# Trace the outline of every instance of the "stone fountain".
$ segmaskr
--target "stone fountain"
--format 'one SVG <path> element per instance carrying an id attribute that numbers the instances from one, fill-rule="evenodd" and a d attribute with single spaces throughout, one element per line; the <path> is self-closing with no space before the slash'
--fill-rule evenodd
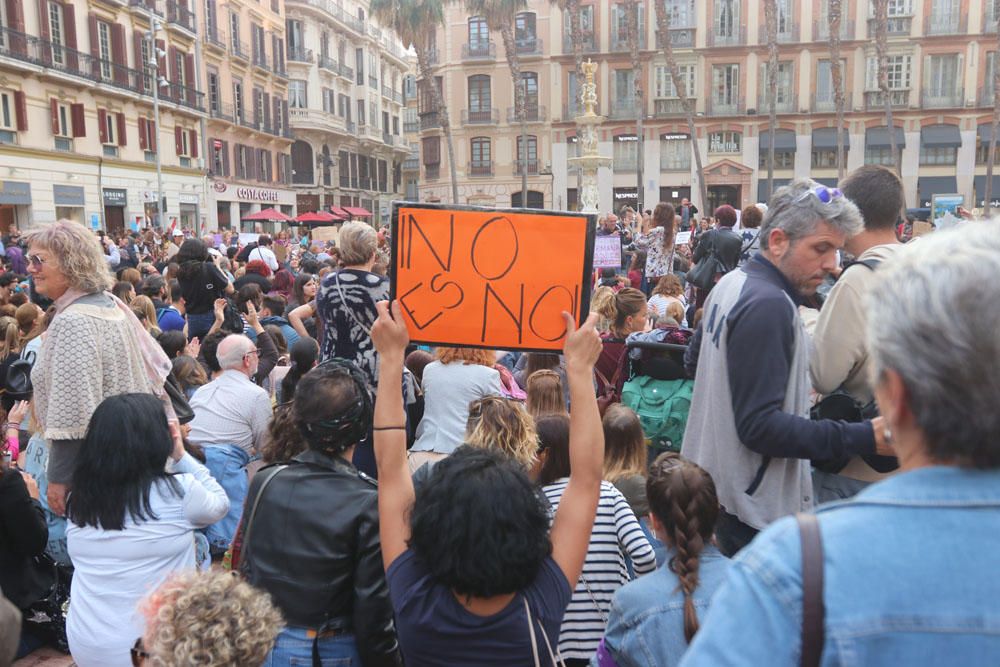
<path id="1" fill-rule="evenodd" d="M 613 159 L 598 154 L 598 127 L 605 118 L 596 114 L 597 94 L 594 78 L 598 65 L 589 59 L 581 65 L 586 78 L 581 91 L 581 97 L 584 113 L 575 118 L 580 149 L 578 157 L 569 158 L 567 162 L 580 168 L 582 173 L 580 198 L 581 212 L 599 212 L 599 195 L 597 173 L 601 166 L 611 167 Z"/>

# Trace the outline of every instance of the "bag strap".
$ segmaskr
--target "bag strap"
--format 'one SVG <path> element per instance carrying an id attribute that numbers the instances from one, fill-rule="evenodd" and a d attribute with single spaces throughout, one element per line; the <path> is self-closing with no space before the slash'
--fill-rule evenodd
<path id="1" fill-rule="evenodd" d="M 823 546 L 818 520 L 815 514 L 800 513 L 795 516 L 799 528 L 802 557 L 802 584 L 803 588 L 801 644 L 802 644 L 800 667 L 819 667 L 825 639 L 824 632 L 825 611 L 823 595 L 824 579 Z"/>
<path id="2" fill-rule="evenodd" d="M 536 622 L 531 613 L 527 598 L 522 596 L 523 603 L 528 624 L 534 667 L 542 667 L 538 650 L 537 639 L 534 626 Z M 539 621 L 538 625 L 542 635 L 550 660 L 550 664 L 554 666 L 558 664 L 562 667 L 566 667 L 566 663 L 561 656 L 556 657 L 546 631 L 543 625 Z"/>
<path id="3" fill-rule="evenodd" d="M 243 546 L 241 560 L 245 561 L 249 550 L 251 532 L 255 515 L 264 492 L 269 483 L 283 470 L 287 468 L 288 464 L 282 464 L 275 467 L 262 482 L 259 488 L 251 506 L 251 510 L 248 516 L 244 530 L 243 539 Z"/>

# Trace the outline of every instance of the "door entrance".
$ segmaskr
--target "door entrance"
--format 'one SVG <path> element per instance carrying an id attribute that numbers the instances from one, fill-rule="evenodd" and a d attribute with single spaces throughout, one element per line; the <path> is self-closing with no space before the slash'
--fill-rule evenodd
<path id="1" fill-rule="evenodd" d="M 708 192 L 709 210 L 704 213 L 711 216 L 717 207 L 727 204 L 738 210 L 741 208 L 741 186 L 719 185 L 707 187 Z"/>

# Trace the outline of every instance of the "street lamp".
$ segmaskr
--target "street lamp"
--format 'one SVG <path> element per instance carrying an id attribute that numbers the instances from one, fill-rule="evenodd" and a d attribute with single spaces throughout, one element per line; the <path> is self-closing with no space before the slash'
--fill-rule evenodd
<path id="1" fill-rule="evenodd" d="M 153 78 L 154 125 L 156 136 L 155 164 L 157 180 L 156 201 L 157 213 L 156 226 L 163 230 L 163 192 L 159 134 L 160 136 L 159 87 L 168 87 L 169 83 L 166 78 L 161 76 L 159 70 L 159 59 L 166 56 L 166 52 L 156 47 L 156 35 L 162 28 L 162 23 L 150 8 L 150 29 L 146 34 L 149 44 L 150 59 L 147 64 L 152 72 Z"/>

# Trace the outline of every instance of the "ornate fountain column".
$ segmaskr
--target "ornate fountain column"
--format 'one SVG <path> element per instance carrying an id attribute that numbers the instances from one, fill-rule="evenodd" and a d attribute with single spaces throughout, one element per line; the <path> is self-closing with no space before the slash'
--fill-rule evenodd
<path id="1" fill-rule="evenodd" d="M 582 66 L 586 79 L 581 91 L 581 97 L 584 113 L 575 118 L 580 152 L 578 157 L 569 158 L 568 162 L 579 167 L 582 172 L 582 190 L 580 194 L 581 210 L 585 212 L 598 212 L 599 194 L 597 176 L 598 168 L 602 166 L 612 167 L 613 159 L 598 154 L 598 126 L 605 120 L 594 112 L 597 102 L 596 86 L 594 78 L 598 65 L 589 59 Z"/>

